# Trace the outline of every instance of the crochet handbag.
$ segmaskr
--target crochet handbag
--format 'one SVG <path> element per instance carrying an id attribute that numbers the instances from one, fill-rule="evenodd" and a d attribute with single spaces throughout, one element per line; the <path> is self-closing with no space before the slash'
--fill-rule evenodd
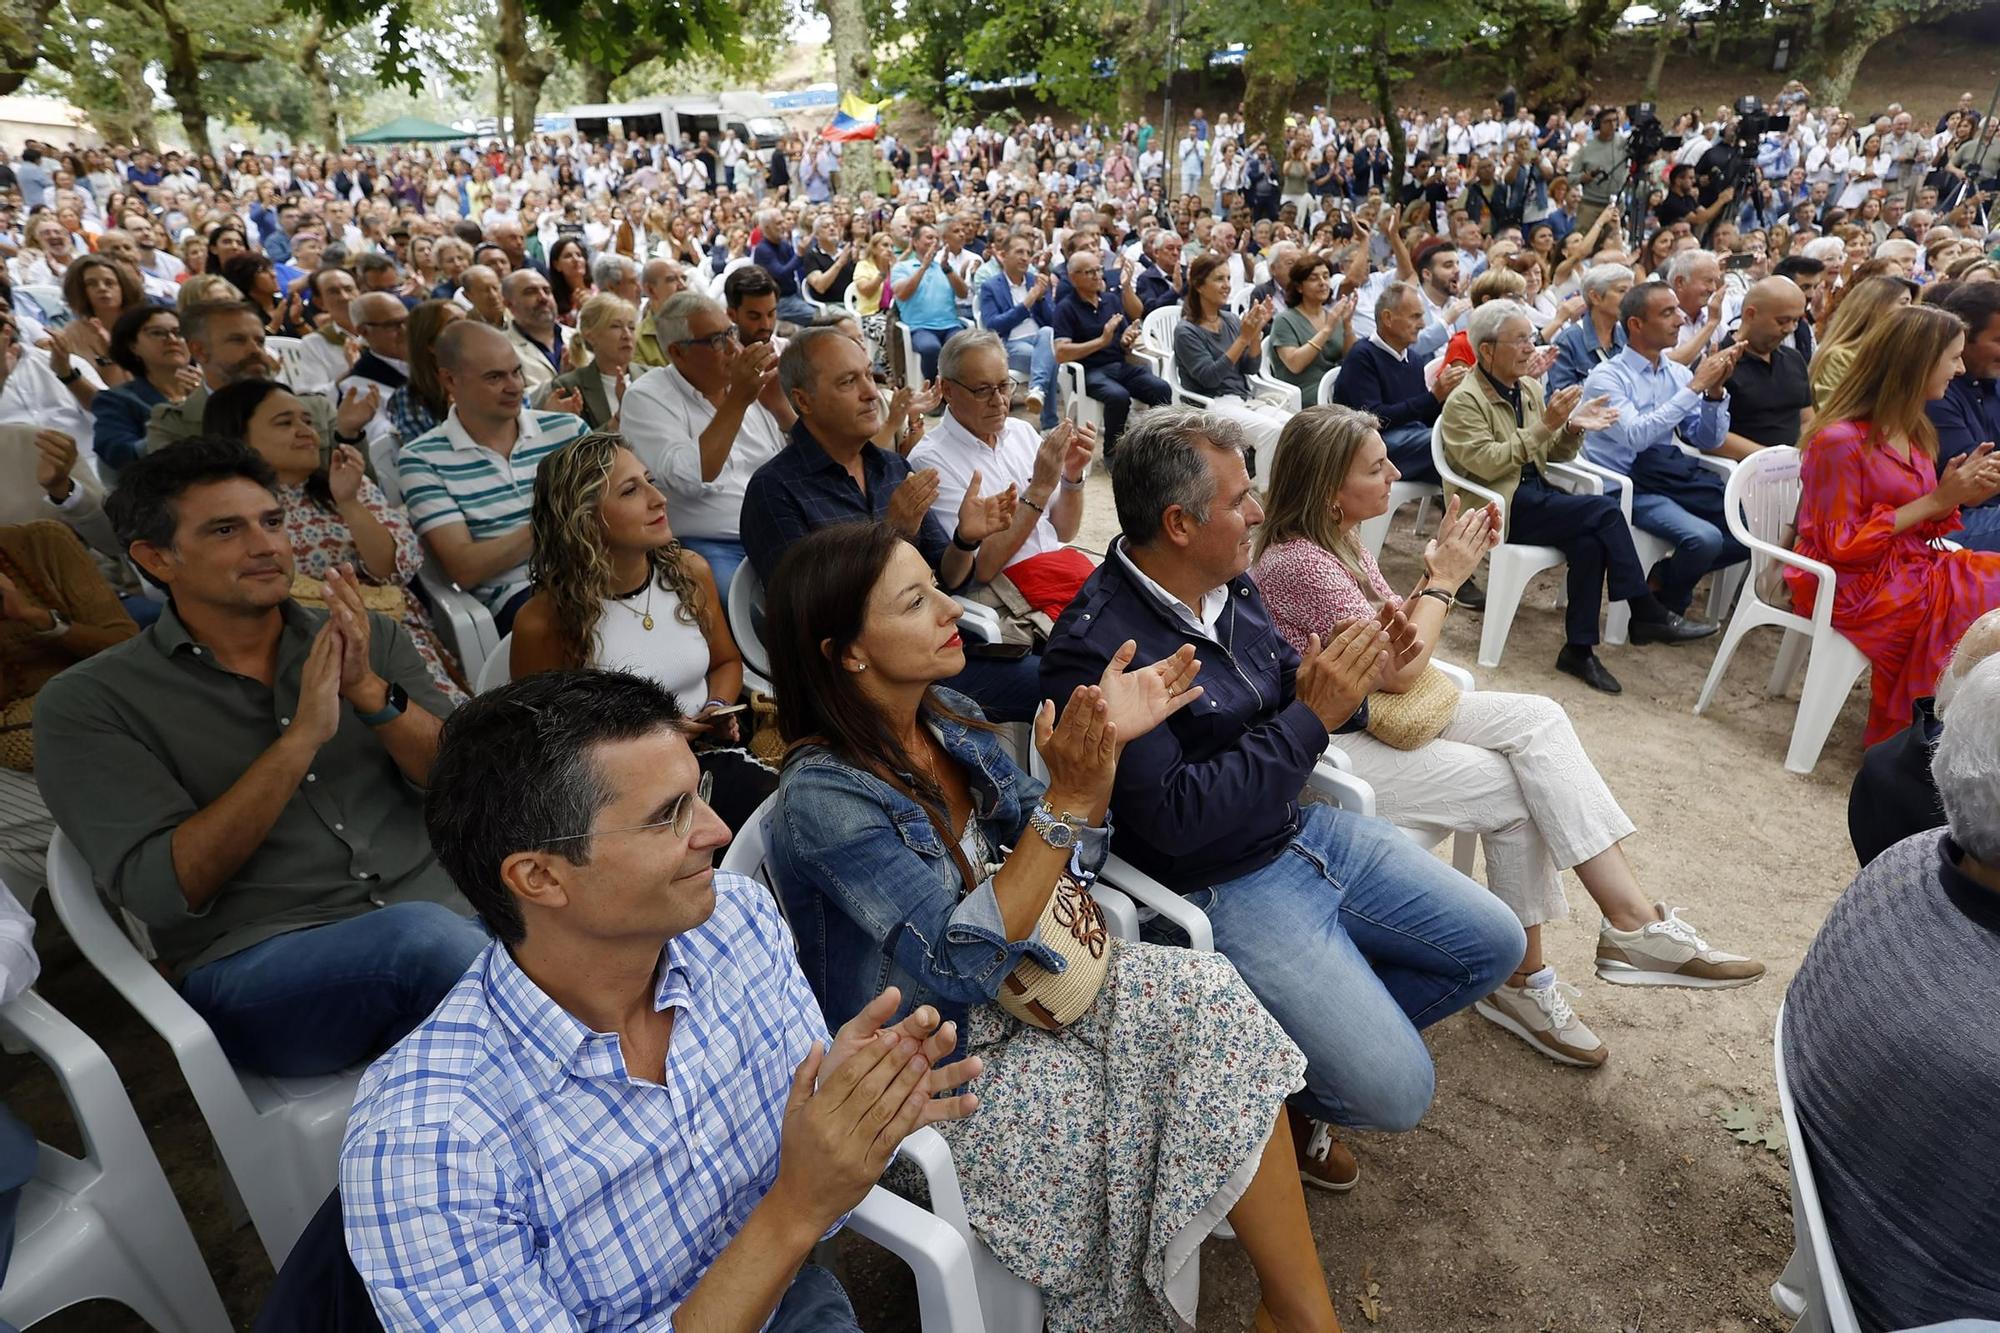
<path id="1" fill-rule="evenodd" d="M 1455 716 L 1460 696 L 1459 688 L 1433 664 L 1428 664 L 1410 688 L 1400 693 L 1377 690 L 1368 695 L 1367 732 L 1386 745 L 1402 750 L 1415 750 L 1436 739 Z"/>
<path id="2" fill-rule="evenodd" d="M 0 766 L 17 771 L 32 771 L 34 766 L 33 719 L 33 696 L 13 700 L 0 708 Z"/>
<path id="3" fill-rule="evenodd" d="M 400 586 L 363 583 L 360 587 L 361 597 L 365 610 L 394 618 L 400 616 L 405 608 L 405 592 Z M 327 610 L 324 594 L 324 581 L 303 573 L 294 573 L 291 589 L 291 598 L 304 608 Z"/>
<path id="4" fill-rule="evenodd" d="M 1110 937 L 1100 908 L 1087 889 L 1066 868 L 1058 879 L 1034 926 L 1034 939 L 1060 956 L 1065 964 L 1059 972 L 1024 958 L 1004 980 L 995 998 L 1003 1010 L 1025 1024 L 1046 1031 L 1059 1031 L 1090 1011 L 1108 973 Z M 964 892 L 970 892 L 983 881 L 966 858 L 960 844 L 926 802 L 919 800 L 959 870 Z"/>

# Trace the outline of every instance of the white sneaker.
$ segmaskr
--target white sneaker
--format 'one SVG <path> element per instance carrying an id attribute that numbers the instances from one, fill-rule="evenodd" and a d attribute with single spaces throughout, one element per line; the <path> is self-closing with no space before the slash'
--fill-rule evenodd
<path id="1" fill-rule="evenodd" d="M 1581 993 L 1572 985 L 1558 981 L 1553 968 L 1545 968 L 1530 977 L 1527 985 L 1516 987 L 1505 984 L 1473 1006 L 1475 1011 L 1557 1063 L 1586 1068 L 1600 1067 L 1608 1057 L 1608 1048 L 1576 1014 L 1568 1001 Z"/>
<path id="2" fill-rule="evenodd" d="M 1750 984 L 1765 975 L 1763 963 L 1711 947 L 1678 912 L 1655 903 L 1664 918 L 1631 932 L 1617 931 L 1607 923 L 1602 926 L 1596 956 L 1597 977 L 1613 984 L 1715 988 L 1731 988 Z"/>
<path id="3" fill-rule="evenodd" d="M 1039 422 L 1045 403 L 1043 395 L 1038 390 L 1029 390 L 1025 396 L 1024 405 L 1025 412 Z"/>

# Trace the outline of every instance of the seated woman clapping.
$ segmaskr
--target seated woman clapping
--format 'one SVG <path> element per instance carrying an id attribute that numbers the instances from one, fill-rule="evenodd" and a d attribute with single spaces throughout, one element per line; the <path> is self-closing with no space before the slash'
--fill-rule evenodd
<path id="1" fill-rule="evenodd" d="M 1499 540 L 1498 513 L 1490 506 L 1460 512 L 1455 496 L 1424 556 L 1424 575 L 1407 599 L 1396 596 L 1354 529 L 1388 508 L 1391 485 L 1398 477 L 1373 417 L 1335 406 L 1301 412 L 1287 428 L 1271 480 L 1253 573 L 1281 634 L 1302 649 L 1313 634 L 1328 638 L 1345 622 L 1376 615 L 1385 603 L 1402 609 L 1422 641 L 1419 654 L 1388 675 L 1371 705 L 1370 731 L 1333 735 L 1359 775 L 1376 789 L 1377 813 L 1402 827 L 1481 834 L 1489 885 L 1523 922 L 1527 952 L 1513 977 L 1474 1009 L 1561 1064 L 1595 1067 L 1609 1052 L 1568 1003 L 1577 993 L 1543 960 L 1541 925 L 1567 915 L 1560 871 L 1572 868 L 1603 914 L 1596 963 L 1599 979 L 1620 984 L 1709 988 L 1745 985 L 1763 975 L 1763 965 L 1709 947 L 1686 921 L 1646 897 L 1619 843 L 1635 828 L 1606 787 L 1559 704 L 1542 696 L 1483 691 L 1460 694 L 1429 665 L 1457 589 Z"/>
<path id="2" fill-rule="evenodd" d="M 971 1221 L 1004 1265 L 1043 1290 L 1051 1328 L 1157 1329 L 1193 1324 L 1182 1260 L 1228 1214 L 1263 1283 L 1258 1327 L 1337 1328 L 1309 1229 L 1282 1100 L 1303 1085 L 1304 1058 L 1222 955 L 1112 940 L 1082 887 L 1107 858 L 1105 815 L 1120 748 L 1200 697 L 1192 648 L 1145 668 L 1128 670 L 1131 644 L 1095 686 L 1079 686 L 1061 709 L 1044 702 L 1034 724 L 1049 786 L 1019 770 L 971 701 L 936 686 L 965 667 L 956 604 L 939 590 L 922 555 L 884 523 L 823 528 L 790 548 L 769 587 L 769 639 L 788 754 L 768 835 L 774 882 L 799 941 L 806 974 L 834 1026 L 858 1012 L 885 983 L 899 987 L 905 1007 L 930 1003 L 960 1029 L 960 1049 L 983 1058 L 979 1115 L 943 1129 L 952 1143 Z M 1053 1032 L 1016 1017 L 1064 998 L 1036 987 L 1062 958 L 1061 981 L 1101 975 L 1097 990 L 1076 993 L 1068 1024 Z"/>
<path id="3" fill-rule="evenodd" d="M 1265 467 L 1289 412 L 1284 406 L 1257 397 L 1248 377 L 1259 371 L 1264 337 L 1273 315 L 1268 301 L 1251 304 L 1240 320 L 1225 309 L 1231 286 L 1230 255 L 1209 250 L 1191 264 L 1183 318 L 1175 327 L 1173 344 L 1174 372 L 1183 387 L 1210 398 L 1211 411 L 1241 422 Z"/>
<path id="4" fill-rule="evenodd" d="M 704 776 L 714 787 L 708 802 L 735 831 L 777 787 L 777 775 L 738 746 L 743 734 L 735 707 L 743 688 L 743 665 L 708 563 L 678 542 L 669 523 L 665 498 L 620 435 L 594 431 L 546 457 L 537 468 L 532 508 L 534 593 L 516 617 L 511 638 L 510 673 L 515 678 L 541 671 L 599 665 L 649 677 L 672 692 L 695 733 L 690 738 Z"/>

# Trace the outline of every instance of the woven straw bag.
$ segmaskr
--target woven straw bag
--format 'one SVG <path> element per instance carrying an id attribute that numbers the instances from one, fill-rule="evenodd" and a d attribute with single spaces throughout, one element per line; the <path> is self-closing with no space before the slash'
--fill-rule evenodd
<path id="1" fill-rule="evenodd" d="M 1066 871 L 1060 876 L 1035 926 L 1035 939 L 1064 958 L 1065 966 L 1059 973 L 1031 960 L 1023 960 L 1003 981 L 997 1000 L 1002 1009 L 1025 1024 L 1048 1031 L 1060 1030 L 1084 1015 L 1093 1004 L 1107 976 L 1109 960 L 1109 934 L 1099 905 L 1084 886 Z"/>
<path id="2" fill-rule="evenodd" d="M 1402 750 L 1415 750 L 1436 739 L 1455 716 L 1460 696 L 1459 688 L 1433 664 L 1427 664 L 1424 671 L 1408 690 L 1398 693 L 1377 690 L 1368 696 L 1367 732 L 1386 745 Z"/>
<path id="3" fill-rule="evenodd" d="M 34 750 L 32 724 L 33 700 L 31 696 L 14 700 L 0 707 L 0 766 L 17 771 L 32 771 L 34 766 Z"/>

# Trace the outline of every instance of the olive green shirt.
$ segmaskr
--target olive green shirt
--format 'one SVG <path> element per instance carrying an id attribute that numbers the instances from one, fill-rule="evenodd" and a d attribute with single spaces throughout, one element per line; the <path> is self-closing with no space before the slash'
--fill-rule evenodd
<path id="1" fill-rule="evenodd" d="M 1326 373 L 1338 364 L 1344 352 L 1345 326 L 1336 326 L 1316 356 L 1304 370 L 1295 372 L 1286 365 L 1278 350 L 1306 346 L 1318 333 L 1318 329 L 1303 312 L 1288 308 L 1278 313 L 1272 323 L 1269 368 L 1274 377 L 1299 389 L 1303 407 L 1317 406 L 1319 386 Z"/>
<path id="2" fill-rule="evenodd" d="M 231 880 L 200 909 L 189 909 L 173 863 L 171 840 L 178 825 L 218 799 L 289 725 L 298 706 L 304 660 L 327 613 L 286 601 L 274 686 L 231 672 L 191 636 L 170 606 L 140 635 L 68 668 L 41 689 L 35 708 L 36 777 L 55 822 L 79 848 L 106 896 L 147 926 L 160 959 L 177 975 L 286 932 L 337 922 L 395 902 L 422 900 L 471 911 L 433 856 L 423 819 L 421 791 L 406 779 L 382 742 L 350 707 L 262 843 Z M 371 612 L 370 661 L 376 674 L 405 690 L 412 706 L 444 718 L 452 710 L 408 635 L 396 622 Z"/>

